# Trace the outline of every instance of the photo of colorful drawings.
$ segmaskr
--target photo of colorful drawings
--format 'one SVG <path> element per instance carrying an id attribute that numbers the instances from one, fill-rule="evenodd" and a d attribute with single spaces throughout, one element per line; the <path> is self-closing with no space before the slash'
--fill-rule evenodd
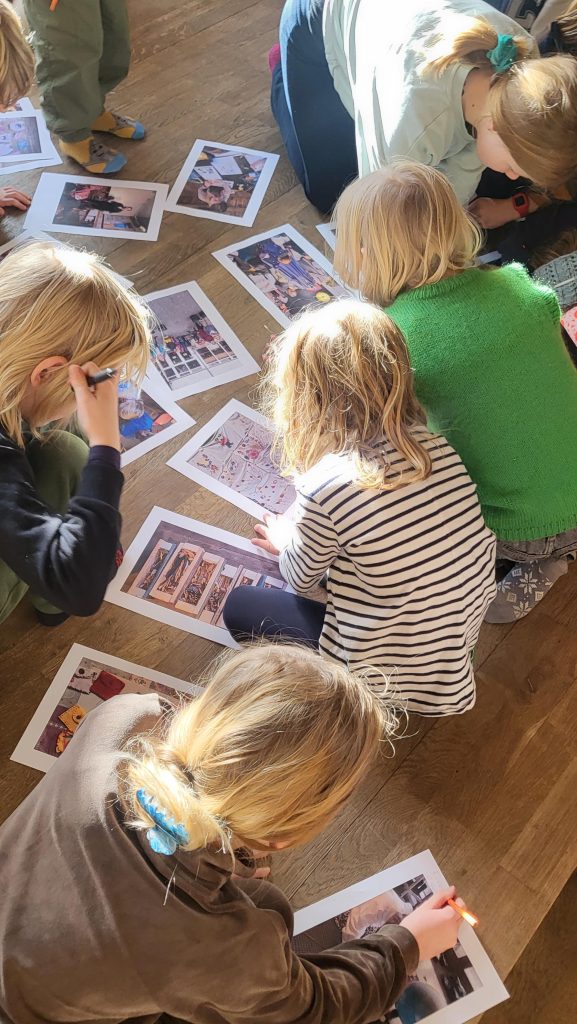
<path id="1" fill-rule="evenodd" d="M 426 851 L 295 913 L 293 948 L 299 955 L 307 956 L 347 941 L 375 933 L 386 924 L 398 924 L 437 890 L 446 888 L 446 882 L 430 851 Z M 432 1024 L 462 1024 L 509 997 L 485 951 L 470 925 L 462 923 L 457 944 L 439 957 L 420 962 L 395 1006 L 382 1020 L 387 1024 L 413 1024 L 422 1020 Z"/>
<path id="2" fill-rule="evenodd" d="M 261 519 L 266 511 L 285 515 L 295 502 L 296 493 L 291 482 L 281 476 L 272 456 L 273 431 L 269 422 L 256 411 L 236 400 L 231 400 L 168 461 L 169 466 L 241 508 L 249 514 Z"/>
<path id="3" fill-rule="evenodd" d="M 278 155 L 257 151 L 245 147 L 229 146 L 204 140 L 197 140 L 191 150 L 174 186 L 170 192 L 165 207 L 168 210 L 193 216 L 249 226 L 253 224 L 278 160 Z"/>
<path id="4" fill-rule="evenodd" d="M 258 372 L 260 367 L 196 283 L 190 282 L 149 294 L 145 298 L 154 316 L 151 361 L 148 373 L 150 378 L 169 389 L 174 398 L 178 399 L 202 392 L 223 383 L 227 383 Z"/>
<path id="5" fill-rule="evenodd" d="M 66 748 L 86 716 L 105 701 L 120 694 L 140 694 L 157 693 L 171 702 L 179 700 L 182 695 L 194 696 L 200 692 L 198 687 L 160 672 L 141 666 L 79 644 L 74 644 L 59 669 L 10 759 L 46 772 Z"/>
<path id="6" fill-rule="evenodd" d="M 214 257 L 284 326 L 288 326 L 303 309 L 317 308 L 337 299 L 348 297 L 350 293 L 335 280 L 330 264 L 324 256 L 290 225 L 286 224 L 278 228 L 253 237 L 213 253 Z"/>
<path id="7" fill-rule="evenodd" d="M 150 513 L 125 555 L 117 576 L 109 586 L 105 600 L 231 648 L 237 646 L 224 626 L 222 612 L 227 596 L 236 586 L 243 585 L 287 590 L 287 584 L 281 578 L 277 560 L 269 556 L 261 556 L 245 538 L 156 506 Z"/>
<path id="8" fill-rule="evenodd" d="M 182 410 L 166 393 L 165 388 L 159 389 L 155 382 L 146 380 L 141 389 L 128 382 L 120 382 L 119 387 L 119 423 L 121 443 L 122 467 L 126 466 L 144 454 L 159 446 L 195 424 L 195 420 Z"/>
<path id="9" fill-rule="evenodd" d="M 168 188 L 165 184 L 81 177 L 46 173 L 41 176 L 26 221 L 27 228 L 38 227 L 59 232 L 125 239 L 129 238 L 152 241 L 157 239 Z"/>

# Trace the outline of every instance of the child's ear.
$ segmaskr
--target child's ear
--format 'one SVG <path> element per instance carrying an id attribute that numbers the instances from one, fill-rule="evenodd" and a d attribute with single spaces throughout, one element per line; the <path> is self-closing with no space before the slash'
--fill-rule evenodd
<path id="1" fill-rule="evenodd" d="M 33 370 L 30 376 L 30 382 L 33 388 L 36 388 L 42 384 L 53 370 L 68 364 L 66 357 L 62 355 L 57 355 L 48 357 L 40 362 Z"/>

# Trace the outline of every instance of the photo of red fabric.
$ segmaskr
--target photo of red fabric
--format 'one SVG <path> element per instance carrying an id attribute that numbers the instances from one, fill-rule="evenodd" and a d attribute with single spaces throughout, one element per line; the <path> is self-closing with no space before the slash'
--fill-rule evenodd
<path id="1" fill-rule="evenodd" d="M 103 700 L 107 700 L 121 693 L 125 686 L 125 682 L 106 670 L 102 670 L 92 684 L 90 692 L 94 694 Z"/>

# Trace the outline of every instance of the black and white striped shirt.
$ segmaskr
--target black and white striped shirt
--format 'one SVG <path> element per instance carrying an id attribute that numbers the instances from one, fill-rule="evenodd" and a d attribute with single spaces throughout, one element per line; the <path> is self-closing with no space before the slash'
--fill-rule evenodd
<path id="1" fill-rule="evenodd" d="M 426 715 L 461 713 L 474 706 L 475 686 L 471 657 L 487 607 L 495 592 L 495 537 L 484 524 L 473 483 L 460 459 L 444 438 L 423 433 L 422 440 L 432 456 L 432 475 L 423 482 L 411 483 L 392 492 L 361 489 L 354 481 L 352 463 L 348 456 L 328 455 L 299 480 L 298 512 L 293 538 L 279 556 L 283 577 L 300 594 L 308 594 L 328 572 L 328 603 L 320 643 L 321 652 L 350 666 L 369 666 L 384 670 L 409 710 Z M 386 442 L 383 448 L 396 472 L 407 464 Z"/>

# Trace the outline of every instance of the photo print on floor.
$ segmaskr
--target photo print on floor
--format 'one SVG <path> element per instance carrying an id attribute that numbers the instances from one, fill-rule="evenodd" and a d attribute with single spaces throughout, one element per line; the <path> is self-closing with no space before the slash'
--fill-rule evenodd
<path id="1" fill-rule="evenodd" d="M 168 197 L 165 209 L 174 212 L 246 226 L 253 224 L 278 161 L 278 155 L 250 149 L 246 147 L 230 146 L 204 140 L 197 140 L 190 152 Z"/>
<path id="2" fill-rule="evenodd" d="M 447 883 L 430 851 L 425 851 L 295 913 L 293 949 L 300 955 L 314 954 L 343 942 L 375 933 L 386 924 L 398 924 L 437 890 L 447 889 Z M 385 1024 L 414 1024 L 418 1021 L 425 1021 L 429 1024 L 464 1024 L 472 1018 L 508 998 L 508 993 L 472 927 L 463 921 L 456 946 L 440 956 L 420 963 L 394 1007 L 382 1019 Z"/>
<path id="3" fill-rule="evenodd" d="M 338 299 L 350 297 L 350 293 L 335 279 L 329 261 L 297 231 L 290 225 L 286 224 L 280 227 L 242 241 L 213 253 L 214 257 L 236 278 L 283 327 L 288 327 L 303 309 L 319 307 Z"/>
<path id="4" fill-rule="evenodd" d="M 238 646 L 224 626 L 222 612 L 227 597 L 234 588 L 241 585 L 278 589 L 289 589 L 281 576 L 277 559 L 259 554 L 247 539 L 157 506 L 150 513 L 127 551 L 117 576 L 110 583 L 106 597 L 107 601 L 234 649 Z"/>
<path id="5" fill-rule="evenodd" d="M 149 378 L 168 388 L 174 400 L 203 392 L 222 383 L 228 383 L 259 372 L 260 367 L 210 301 L 195 281 L 183 284 L 144 296 L 154 316 L 152 328 L 153 342 L 148 374 Z"/>
<path id="6" fill-rule="evenodd" d="M 157 239 L 168 189 L 165 184 L 84 177 L 45 173 L 40 178 L 26 221 L 26 227 L 31 230 L 35 227 L 62 233 L 151 241 Z"/>
<path id="7" fill-rule="evenodd" d="M 155 382 L 146 379 L 141 388 L 130 382 L 121 382 L 119 386 L 118 405 L 121 446 L 121 461 L 123 467 L 129 464 L 148 452 L 195 425 L 195 420 L 182 410 L 168 395 L 165 388 L 159 388 Z"/>
<path id="8" fill-rule="evenodd" d="M 292 483 L 281 476 L 272 456 L 273 428 L 265 417 L 237 400 L 231 400 L 194 435 L 166 464 L 195 482 L 209 489 L 258 519 L 262 519 L 264 513 L 289 514 L 296 499 L 296 493 Z"/>
<path id="9" fill-rule="evenodd" d="M 156 693 L 172 702 L 178 701 L 182 695 L 193 696 L 200 692 L 199 687 L 168 675 L 124 660 L 79 644 L 74 644 L 59 669 L 10 759 L 41 771 L 48 771 L 66 748 L 85 717 L 94 709 L 110 698 L 122 694 L 143 694 Z"/>

